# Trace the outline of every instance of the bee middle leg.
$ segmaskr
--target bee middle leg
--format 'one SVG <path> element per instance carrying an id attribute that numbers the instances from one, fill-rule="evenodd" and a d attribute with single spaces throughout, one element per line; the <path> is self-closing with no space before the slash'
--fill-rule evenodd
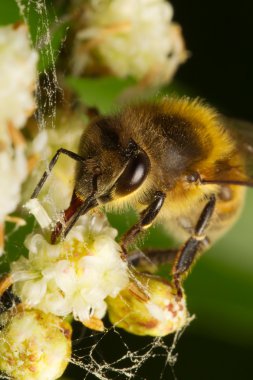
<path id="1" fill-rule="evenodd" d="M 206 233 L 208 227 L 214 211 L 216 203 L 216 197 L 213 195 L 211 195 L 209 200 L 203 210 L 194 229 L 194 233 L 186 242 L 183 246 L 178 252 L 176 256 L 175 262 L 172 269 L 172 273 L 174 282 L 180 296 L 181 293 L 181 278 L 188 272 L 196 257 L 198 253 L 200 253 L 209 242 Z"/>
<path id="2" fill-rule="evenodd" d="M 124 255 L 128 254 L 127 253 L 127 246 L 132 243 L 136 236 L 144 230 L 150 227 L 163 205 L 165 199 L 165 195 L 163 192 L 157 191 L 154 196 L 154 198 L 150 205 L 140 214 L 140 220 L 129 229 L 123 236 L 120 242 L 121 247 Z"/>

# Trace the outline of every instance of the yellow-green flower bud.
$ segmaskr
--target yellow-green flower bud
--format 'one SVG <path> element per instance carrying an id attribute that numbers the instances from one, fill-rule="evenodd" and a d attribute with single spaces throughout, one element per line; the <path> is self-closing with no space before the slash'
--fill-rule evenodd
<path id="1" fill-rule="evenodd" d="M 188 314 L 186 304 L 185 295 L 178 297 L 175 290 L 169 282 L 161 278 L 154 276 L 142 274 L 136 275 L 136 283 L 132 282 L 114 298 L 108 297 L 107 302 L 110 321 L 115 325 L 122 328 L 131 333 L 138 335 L 163 336 L 180 330 L 187 322 Z M 147 295 L 146 299 L 142 295 L 141 289 L 143 289 Z"/>
<path id="2" fill-rule="evenodd" d="M 63 373 L 70 360 L 71 354 L 71 336 L 72 330 L 70 324 L 51 314 L 46 314 L 37 310 L 22 310 L 13 315 L 9 313 L 2 315 L 1 322 L 4 326 L 0 333 L 0 370 L 5 373 L 13 379 L 22 380 L 54 380 L 59 378 Z"/>

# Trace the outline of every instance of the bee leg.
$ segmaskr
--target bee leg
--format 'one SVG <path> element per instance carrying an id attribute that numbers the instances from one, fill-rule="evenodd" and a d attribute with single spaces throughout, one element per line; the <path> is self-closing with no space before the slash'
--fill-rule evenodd
<path id="1" fill-rule="evenodd" d="M 43 186 L 51 172 L 53 168 L 57 162 L 60 155 L 60 154 L 64 154 L 73 159 L 80 162 L 84 162 L 84 158 L 79 155 L 73 152 L 63 148 L 59 148 L 56 153 L 51 160 L 49 164 L 48 168 L 43 174 L 40 180 L 34 190 L 31 196 L 31 198 L 36 198 L 40 192 Z"/>
<path id="2" fill-rule="evenodd" d="M 178 249 L 147 249 L 143 250 L 137 250 L 130 253 L 127 257 L 128 263 L 132 265 L 140 271 L 142 272 L 155 273 L 160 265 L 167 264 L 173 264 L 175 260 L 176 256 L 178 252 Z"/>
<path id="3" fill-rule="evenodd" d="M 148 228 L 149 228 L 158 214 L 164 202 L 165 198 L 165 194 L 159 191 L 157 191 L 154 196 L 154 198 L 151 204 L 140 214 L 140 218 L 139 222 L 132 226 L 123 236 L 120 243 L 121 243 L 121 247 L 124 255 L 128 254 L 127 253 L 127 247 L 135 238 L 139 233 Z"/>
<path id="4" fill-rule="evenodd" d="M 208 244 L 208 239 L 206 235 L 206 231 L 208 227 L 214 211 L 216 202 L 216 199 L 214 195 L 211 195 L 210 199 L 204 208 L 195 227 L 194 231 L 194 235 L 189 238 L 184 245 L 178 252 L 176 258 L 175 263 L 173 267 L 172 272 L 174 283 L 179 293 L 179 295 L 182 294 L 181 289 L 181 278 L 190 268 L 196 256 L 204 247 L 207 242 Z"/>

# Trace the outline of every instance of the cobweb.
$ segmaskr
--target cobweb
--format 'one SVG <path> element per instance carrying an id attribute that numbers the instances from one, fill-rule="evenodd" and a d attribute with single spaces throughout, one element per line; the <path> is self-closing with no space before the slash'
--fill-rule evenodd
<path id="1" fill-rule="evenodd" d="M 185 328 L 173 336 L 162 338 L 137 337 L 129 334 L 115 326 L 109 327 L 102 333 L 95 333 L 74 322 L 73 352 L 71 362 L 65 372 L 69 379 L 82 379 L 86 380 L 95 379 L 106 380 L 117 379 L 121 380 L 136 379 L 140 380 L 153 379 L 177 379 L 174 368 L 178 356 L 175 351 L 177 343 Z M 52 45 L 52 27 L 56 28 L 62 23 L 53 12 L 53 2 L 50 3 L 50 16 L 48 9 L 49 3 L 44 0 L 15 0 L 25 23 L 29 24 L 29 19 L 32 13 L 36 13 L 38 21 L 36 28 L 36 34 L 30 36 L 37 51 L 43 50 L 42 59 L 42 72 L 38 83 L 36 96 L 37 102 L 36 119 L 40 130 L 54 127 L 58 99 L 63 95 L 58 82 L 55 61 L 55 52 Z M 8 379 L 5 375 L 0 375 L 1 379 Z M 109 326 L 108 320 L 105 325 Z"/>
<path id="2" fill-rule="evenodd" d="M 177 360 L 177 354 L 175 350 L 177 343 L 188 324 L 183 329 L 179 331 L 173 336 L 162 338 L 135 337 L 114 326 L 108 329 L 103 333 L 91 333 L 81 339 L 82 348 L 74 348 L 71 363 L 78 366 L 84 370 L 86 374 L 83 379 L 88 380 L 97 378 L 101 380 L 116 379 L 122 380 L 133 379 L 143 380 L 148 379 L 155 379 L 159 380 L 170 379 L 177 380 L 174 367 Z M 193 319 L 189 317 L 189 323 Z M 77 341 L 74 341 L 74 346 Z"/>

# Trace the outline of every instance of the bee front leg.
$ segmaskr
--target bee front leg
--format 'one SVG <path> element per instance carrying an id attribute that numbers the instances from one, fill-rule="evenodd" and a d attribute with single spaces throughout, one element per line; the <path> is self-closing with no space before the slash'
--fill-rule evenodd
<path id="1" fill-rule="evenodd" d="M 33 192 L 31 196 L 31 198 L 36 198 L 39 194 L 43 186 L 57 162 L 61 154 L 67 155 L 69 157 L 74 160 L 79 162 L 84 163 L 84 158 L 77 154 L 73 152 L 63 148 L 59 148 L 49 163 L 48 168 L 43 174 L 41 178 Z"/>
<path id="2" fill-rule="evenodd" d="M 124 255 L 128 254 L 127 253 L 127 247 L 136 237 L 139 233 L 148 228 L 151 226 L 154 220 L 158 214 L 163 205 L 166 196 L 163 192 L 157 191 L 154 195 L 154 197 L 152 203 L 140 214 L 140 218 L 139 222 L 132 226 L 123 236 L 120 243 Z"/>
<path id="3" fill-rule="evenodd" d="M 209 242 L 206 233 L 210 221 L 213 215 L 216 203 L 216 199 L 214 195 L 212 195 L 203 210 L 196 225 L 194 230 L 194 234 L 188 239 L 182 248 L 178 251 L 172 271 L 173 279 L 179 295 L 181 294 L 181 280 L 182 276 L 186 274 L 189 270 L 197 254 L 201 252 L 205 244 Z"/>

